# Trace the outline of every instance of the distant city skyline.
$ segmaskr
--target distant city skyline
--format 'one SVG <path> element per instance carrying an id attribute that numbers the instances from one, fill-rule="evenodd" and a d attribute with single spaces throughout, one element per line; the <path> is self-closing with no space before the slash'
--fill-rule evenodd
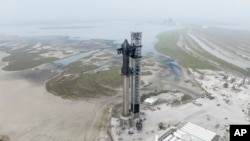
<path id="1" fill-rule="evenodd" d="M 139 20 L 163 20 L 171 17 L 174 20 L 178 20 L 190 22 L 203 22 L 226 23 L 250 23 L 250 19 L 248 15 L 250 12 L 250 1 L 246 0 L 175 0 L 101 0 L 31 0 L 24 0 L 20 1 L 16 0 L 0 0 L 0 24 L 8 24 L 31 23 L 52 23 L 76 21 L 101 20 L 116 19 Z"/>

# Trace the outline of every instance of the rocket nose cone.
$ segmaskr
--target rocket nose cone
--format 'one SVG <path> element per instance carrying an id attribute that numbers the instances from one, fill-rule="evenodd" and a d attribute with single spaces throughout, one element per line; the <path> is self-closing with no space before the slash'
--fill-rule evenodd
<path id="1" fill-rule="evenodd" d="M 129 44 L 127 40 L 128 39 L 125 39 L 122 45 L 124 47 L 122 48 L 126 48 L 130 45 Z"/>

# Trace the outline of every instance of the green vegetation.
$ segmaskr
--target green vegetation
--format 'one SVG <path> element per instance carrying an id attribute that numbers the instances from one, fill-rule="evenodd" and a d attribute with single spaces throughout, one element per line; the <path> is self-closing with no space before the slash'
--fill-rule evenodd
<path id="1" fill-rule="evenodd" d="M 220 64 L 220 66 L 231 69 L 232 70 L 233 70 L 242 74 L 245 74 L 246 72 L 247 71 L 239 67 L 225 61 L 207 52 L 200 47 L 199 46 L 196 42 L 194 42 L 191 38 L 186 35 L 185 34 L 184 38 L 187 43 L 190 47 L 194 47 L 191 49 L 195 50 L 195 52 L 203 56 L 203 57 L 208 59 L 219 64 Z M 200 49 L 195 49 L 195 48 L 199 48 Z M 204 42 L 205 44 L 207 43 L 205 42 Z"/>
<path id="2" fill-rule="evenodd" d="M 89 65 L 85 65 L 81 67 L 84 68 L 88 68 L 84 70 L 84 69 L 80 72 L 80 68 L 78 67 L 71 67 L 75 65 L 80 62 L 76 62 L 75 64 L 71 64 L 71 66 L 67 71 L 63 73 L 59 76 L 47 82 L 46 85 L 47 91 L 54 94 L 62 97 L 63 98 L 75 99 L 82 98 L 91 98 L 101 96 L 110 96 L 115 94 L 116 89 L 120 87 L 122 84 L 122 78 L 120 75 L 120 68 L 115 66 L 110 68 L 110 70 L 100 71 L 96 73 L 83 73 L 84 71 L 88 71 L 92 69 L 90 68 L 95 68 L 95 66 Z M 69 71 L 71 74 L 66 73 Z M 76 70 L 73 69 L 76 68 Z M 71 73 L 76 73 L 74 74 Z"/>
<path id="3" fill-rule="evenodd" d="M 154 66 L 154 63 L 150 63 L 144 62 L 143 61 L 142 66 Z"/>
<path id="4" fill-rule="evenodd" d="M 169 56 L 178 60 L 178 61 L 182 66 L 190 68 L 205 69 L 214 69 L 213 65 L 209 64 L 208 62 L 194 56 L 186 52 L 178 46 L 177 47 L 177 43 L 180 37 L 181 31 L 182 30 L 175 30 L 173 31 L 164 32 L 158 36 L 159 41 L 155 48 L 159 52 Z"/>
<path id="5" fill-rule="evenodd" d="M 99 122 L 97 126 L 97 128 L 99 132 L 108 125 L 109 117 L 108 115 L 111 108 L 114 107 L 115 103 L 113 101 L 111 104 L 110 102 L 104 110 L 103 109 L 102 115 Z"/>
<path id="6" fill-rule="evenodd" d="M 188 36 L 184 30 L 175 30 L 173 31 L 164 32 L 158 36 L 159 41 L 155 48 L 159 52 L 169 56 L 176 59 L 183 67 L 197 69 L 207 69 L 216 70 L 224 68 L 228 69 L 244 74 L 246 73 L 246 70 L 245 70 L 225 61 L 220 59 L 204 50 L 195 42 Z M 198 54 L 204 58 L 200 57 L 191 53 L 186 52 L 185 50 L 177 45 L 177 43 L 181 35 L 182 35 L 183 39 L 188 46 L 194 51 Z M 220 65 L 221 66 L 216 66 L 215 64 L 211 63 L 214 62 Z M 210 62 L 207 60 L 211 60 L 213 62 Z"/>
<path id="7" fill-rule="evenodd" d="M 98 58 L 94 58 L 89 61 L 95 62 L 104 61 L 102 60 L 106 60 L 108 59 Z"/>
<path id="8" fill-rule="evenodd" d="M 152 75 L 152 72 L 151 71 L 147 71 L 145 72 L 141 72 L 142 77 L 143 76 L 147 76 Z"/>
<path id="9" fill-rule="evenodd" d="M 147 85 L 143 86 L 144 88 L 149 86 L 153 84 L 152 82 L 149 82 Z"/>
<path id="10" fill-rule="evenodd" d="M 3 69 L 3 70 L 8 71 L 15 71 L 29 69 L 33 68 L 42 64 L 53 62 L 53 61 L 58 60 L 58 58 L 52 57 L 46 57 L 46 58 L 39 55 L 39 54 L 48 52 L 48 50 L 41 50 L 38 52 L 36 52 L 30 53 L 24 50 L 27 48 L 20 48 L 22 49 L 17 49 L 12 51 L 8 51 L 6 52 L 12 54 L 4 58 L 3 59 L 4 62 L 8 62 L 8 66 L 7 64 Z"/>
<path id="11" fill-rule="evenodd" d="M 184 94 L 181 98 L 182 103 L 183 102 L 186 102 L 192 100 L 193 99 L 190 95 L 186 94 Z"/>
<path id="12" fill-rule="evenodd" d="M 96 57 L 109 57 L 113 55 L 112 53 L 106 52 L 104 53 L 106 54 L 99 55 Z"/>
<path id="13" fill-rule="evenodd" d="M 4 62 L 8 62 L 8 66 L 7 64 L 3 69 L 3 70 L 10 71 L 16 71 L 34 68 L 42 64 L 54 62 L 55 61 L 59 59 L 55 57 L 44 57 L 39 54 L 48 53 L 50 49 L 52 52 L 57 50 L 58 49 L 54 50 L 54 48 L 48 49 L 42 49 L 41 47 L 45 46 L 49 46 L 57 48 L 60 47 L 63 54 L 67 54 L 68 55 L 73 54 L 62 49 L 68 48 L 75 49 L 83 51 L 91 50 L 94 48 L 96 49 L 111 48 L 117 45 L 110 40 L 95 39 L 91 40 L 72 40 L 67 37 L 69 36 L 39 36 L 35 37 L 29 37 L 25 38 L 19 37 L 15 39 L 15 37 L 13 40 L 1 41 L 2 42 L 8 42 L 9 44 L 0 46 L 0 50 L 9 54 L 11 54 L 3 59 Z M 106 56 L 110 55 L 109 51 L 101 56 Z M 35 45 L 39 44 L 41 46 L 40 47 Z M 97 58 L 96 61 L 98 61 Z"/>
<path id="14" fill-rule="evenodd" d="M 245 77 L 249 77 L 250 75 L 250 68 L 247 68 L 247 71 Z"/>
<path id="15" fill-rule="evenodd" d="M 141 85 L 144 85 L 145 83 L 142 79 L 141 81 Z"/>
<path id="16" fill-rule="evenodd" d="M 94 65 L 83 65 L 81 61 L 78 61 L 74 62 L 68 65 L 68 68 L 65 72 L 65 73 L 70 74 L 76 74 L 85 72 L 98 68 L 98 66 Z"/>

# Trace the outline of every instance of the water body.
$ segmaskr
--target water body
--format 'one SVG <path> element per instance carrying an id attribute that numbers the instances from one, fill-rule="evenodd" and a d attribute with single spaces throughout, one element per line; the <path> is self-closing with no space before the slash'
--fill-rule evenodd
<path id="1" fill-rule="evenodd" d="M 23 36 L 62 36 L 67 36 L 71 39 L 85 40 L 94 39 L 114 40 L 115 42 L 119 44 L 123 43 L 124 39 L 128 39 L 130 42 L 130 36 L 131 32 L 142 32 L 142 43 L 143 47 L 142 50 L 142 54 L 151 53 L 155 53 L 154 45 L 155 45 L 157 39 L 156 36 L 161 33 L 167 31 L 181 28 L 180 26 L 168 25 L 164 25 L 161 21 L 157 22 L 138 22 L 122 20 L 115 20 L 113 21 L 87 22 L 72 24 L 63 24 L 53 25 L 53 27 L 57 27 L 57 29 L 50 28 L 45 28 L 49 25 L 30 25 L 24 26 L 26 25 L 18 26 L 0 26 L 0 34 Z M 63 27 L 92 27 L 90 28 L 61 28 Z"/>
<path id="2" fill-rule="evenodd" d="M 0 47 L 7 45 L 9 43 L 0 43 Z"/>
<path id="3" fill-rule="evenodd" d="M 173 70 L 175 77 L 176 80 L 179 80 L 182 76 L 183 74 L 181 66 L 174 58 L 171 58 L 171 57 L 164 54 L 162 54 L 158 52 L 156 52 L 157 55 L 162 56 L 163 56 L 163 59 L 160 61 L 166 62 L 169 67 Z"/>
<path id="4" fill-rule="evenodd" d="M 176 60 L 175 60 L 171 58 L 169 59 L 167 59 L 167 63 L 172 69 L 175 75 L 175 79 L 178 80 L 180 79 L 182 75 L 182 71 L 181 67 Z"/>
<path id="5" fill-rule="evenodd" d="M 82 40 L 97 39 L 112 40 L 116 43 L 119 44 L 123 43 L 124 39 L 128 39 L 130 42 L 130 36 L 131 32 L 142 32 L 142 56 L 145 56 L 149 54 L 160 55 L 169 58 L 169 57 L 161 54 L 156 51 L 154 47 L 158 42 L 157 36 L 161 33 L 166 31 L 178 29 L 182 28 L 181 26 L 169 25 L 162 24 L 162 21 L 154 22 L 138 22 L 122 20 L 115 20 L 113 21 L 91 22 L 87 22 L 72 24 L 63 24 L 53 25 L 53 27 L 58 27 L 56 30 L 52 28 L 47 28 L 44 31 L 44 27 L 48 27 L 48 25 L 38 25 L 6 26 L 0 26 L 0 33 L 7 35 L 28 36 L 26 37 L 35 36 L 68 36 L 69 39 Z M 83 53 L 62 59 L 54 62 L 54 63 L 58 64 L 67 65 L 73 62 L 99 51 L 92 51 L 88 53 Z M 62 27 L 92 27 L 90 28 L 60 28 Z M 177 71 L 178 75 L 180 71 Z M 177 68 L 173 70 L 178 70 Z"/>
<path id="6" fill-rule="evenodd" d="M 98 52 L 101 50 L 99 49 L 95 49 L 97 50 L 93 50 L 86 52 L 82 53 L 67 57 L 60 60 L 55 61 L 54 63 L 59 64 L 66 66 L 69 65 L 69 64 L 81 59 L 88 56 Z"/>

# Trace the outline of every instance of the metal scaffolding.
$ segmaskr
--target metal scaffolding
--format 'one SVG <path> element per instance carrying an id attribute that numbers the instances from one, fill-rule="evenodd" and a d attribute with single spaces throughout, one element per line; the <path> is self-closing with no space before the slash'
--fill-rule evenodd
<path id="1" fill-rule="evenodd" d="M 132 79 L 133 80 L 131 86 L 131 96 L 131 111 L 133 112 L 134 116 L 134 118 L 139 118 L 140 112 L 140 86 L 141 82 L 140 77 L 141 71 L 140 73 L 141 55 L 141 32 L 132 32 L 131 35 L 131 47 L 133 51 L 131 55 L 132 71 L 133 72 Z"/>

